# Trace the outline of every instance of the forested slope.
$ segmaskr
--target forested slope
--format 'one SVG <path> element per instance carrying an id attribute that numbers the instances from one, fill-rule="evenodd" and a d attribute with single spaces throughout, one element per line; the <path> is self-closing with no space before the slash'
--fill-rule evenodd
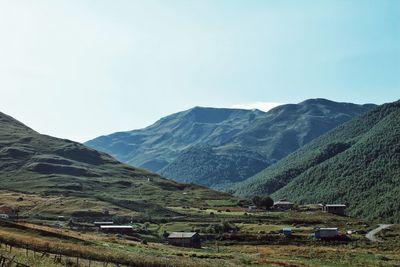
<path id="1" fill-rule="evenodd" d="M 349 204 L 350 215 L 360 216 L 372 219 L 384 218 L 389 221 L 400 222 L 400 101 L 383 105 L 339 127 L 315 140 L 282 160 L 236 186 L 232 190 L 236 195 L 245 196 L 250 196 L 258 194 L 272 194 L 275 199 L 286 198 L 299 203 L 317 203 L 324 202 Z"/>

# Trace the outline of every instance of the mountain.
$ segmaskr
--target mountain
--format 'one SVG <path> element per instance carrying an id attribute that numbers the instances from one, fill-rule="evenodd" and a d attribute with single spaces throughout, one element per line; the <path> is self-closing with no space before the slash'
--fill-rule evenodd
<path id="1" fill-rule="evenodd" d="M 228 188 L 232 184 L 244 180 L 284 157 L 310 141 L 333 128 L 374 107 L 374 105 L 358 105 L 347 103 L 339 103 L 323 99 L 312 99 L 296 104 L 283 105 L 275 108 L 266 113 L 261 117 L 255 120 L 242 131 L 220 146 L 195 147 L 186 151 L 166 167 L 159 172 L 163 175 L 179 181 L 198 183 L 220 189 Z"/>
<path id="2" fill-rule="evenodd" d="M 121 161 L 153 171 L 158 171 L 177 158 L 180 152 L 192 146 L 200 144 L 207 144 L 213 146 L 218 146 L 226 142 L 239 133 L 253 121 L 265 114 L 259 110 L 247 111 L 249 110 L 208 108 L 195 107 L 195 108 L 168 116 L 161 119 L 154 124 L 146 128 L 127 132 L 119 132 L 107 136 L 103 136 L 87 142 L 85 144 L 91 147 L 110 154 Z"/>
<path id="3" fill-rule="evenodd" d="M 236 185 L 232 190 L 236 195 L 249 197 L 260 194 L 271 194 L 276 199 L 285 198 L 300 203 L 348 203 L 350 215 L 364 217 L 370 219 L 385 219 L 392 222 L 400 222 L 400 101 L 380 106 L 343 125 L 316 139 L 280 161 L 243 182 Z"/>
<path id="4" fill-rule="evenodd" d="M 69 197 L 86 198 L 112 204 L 116 210 L 122 208 L 139 212 L 146 210 L 166 210 L 162 207 L 170 206 L 185 205 L 189 202 L 198 205 L 206 205 L 207 200 L 229 200 L 233 198 L 228 195 L 199 186 L 186 184 L 181 184 L 119 162 L 110 156 L 87 147 L 81 144 L 40 134 L 7 115 L 0 113 L 0 178 L 1 190 L 6 190 L 45 195 L 53 195 Z"/>
<path id="5" fill-rule="evenodd" d="M 204 108 L 198 107 L 163 118 L 151 126 L 144 129 L 117 133 L 97 138 L 86 143 L 90 147 L 109 153 L 124 162 L 157 172 L 166 177 L 182 182 L 190 182 L 220 189 L 224 189 L 253 175 L 279 160 L 300 147 L 329 130 L 371 109 L 374 105 L 359 105 L 348 103 L 339 103 L 323 99 L 311 99 L 300 103 L 279 106 L 265 113 L 258 110 L 249 110 Z"/>

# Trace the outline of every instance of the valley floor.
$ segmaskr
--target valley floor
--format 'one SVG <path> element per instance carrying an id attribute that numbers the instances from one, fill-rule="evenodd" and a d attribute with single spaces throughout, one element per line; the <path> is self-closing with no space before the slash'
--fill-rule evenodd
<path id="1" fill-rule="evenodd" d="M 38 210 L 42 202 L 52 203 L 58 200 L 51 197 L 44 197 L 24 195 L 24 199 L 19 205 L 23 207 L 19 219 L 0 220 L 0 255 L 30 267 L 81 266 L 236 266 L 290 266 L 294 267 L 313 266 L 400 266 L 400 226 L 394 225 L 381 231 L 375 235 L 383 242 L 372 242 L 365 237 L 367 232 L 379 226 L 375 223 L 362 221 L 354 218 L 323 213 L 313 206 L 301 207 L 294 211 L 281 212 L 275 211 L 250 210 L 220 202 L 213 203 L 205 207 L 167 207 L 175 214 L 180 216 L 166 217 L 132 214 L 131 222 L 123 221 L 129 210 L 121 209 L 121 217 L 114 215 L 110 218 L 117 223 L 133 225 L 136 234 L 130 236 L 101 233 L 92 224 L 97 218 L 85 218 L 69 220 L 68 216 L 60 217 L 50 209 Z M 175 231 L 195 231 L 201 234 L 203 241 L 201 249 L 175 247 L 168 245 L 164 235 Z M 314 238 L 312 234 L 315 227 L 338 227 L 343 237 L 349 230 L 353 233 L 340 241 L 321 241 Z M 291 238 L 283 236 L 280 230 L 288 226 L 294 231 Z M 8 193 L 2 197 L 13 203 Z M 29 211 L 41 214 L 34 216 Z M 36 204 L 29 207 L 29 201 Z M 84 208 L 79 204 L 78 209 Z"/>
<path id="2" fill-rule="evenodd" d="M 361 234 L 353 236 L 349 242 L 324 242 L 315 240 L 310 234 L 313 225 L 300 225 L 293 227 L 295 235 L 292 239 L 286 239 L 280 236 L 278 229 L 282 227 L 282 222 L 295 215 L 295 212 L 281 213 L 274 214 L 277 224 L 267 222 L 267 217 L 261 214 L 254 213 L 254 222 L 234 224 L 240 229 L 235 233 L 219 234 L 215 236 L 207 237 L 201 249 L 183 248 L 167 245 L 165 241 L 161 239 L 146 243 L 136 241 L 127 236 L 105 234 L 94 231 L 75 230 L 67 227 L 56 228 L 47 226 L 41 222 L 36 223 L 0 221 L 0 255 L 4 256 L 31 267 L 42 266 L 48 267 L 59 266 L 104 266 L 108 263 L 118 266 L 295 266 L 400 266 L 400 257 L 399 228 L 395 227 L 391 230 L 387 229 L 379 234 L 383 241 L 379 243 L 368 242 Z M 194 226 L 200 228 L 209 224 L 205 222 L 195 221 L 179 221 L 160 223 L 151 223 L 135 224 L 135 227 L 147 228 L 140 237 L 150 240 L 163 231 L 173 231 L 179 229 L 193 229 Z M 325 214 L 313 214 L 314 220 L 322 219 Z M 219 212 L 226 221 L 228 212 Z M 330 218 L 338 224 L 343 218 Z M 301 220 L 304 215 L 299 212 L 296 220 Z M 234 211 L 232 217 L 238 216 Z M 348 220 L 347 224 L 354 223 Z"/>

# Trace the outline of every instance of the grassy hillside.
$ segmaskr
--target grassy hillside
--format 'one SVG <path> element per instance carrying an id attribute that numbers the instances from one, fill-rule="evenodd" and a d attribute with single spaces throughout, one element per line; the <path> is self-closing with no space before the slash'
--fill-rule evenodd
<path id="1" fill-rule="evenodd" d="M 241 181 L 253 175 L 329 130 L 372 108 L 375 105 L 358 105 L 347 103 L 339 103 L 323 99 L 311 99 L 298 104 L 284 105 L 267 112 L 231 109 L 197 108 L 175 114 L 162 119 L 155 124 L 145 129 L 99 137 L 86 143 L 92 147 L 110 153 L 122 161 L 155 171 L 166 177 L 182 182 L 191 182 L 215 188 L 225 189 L 234 183 Z"/>
<path id="2" fill-rule="evenodd" d="M 0 113 L 0 182 L 2 190 L 16 191 L 45 195 L 71 196 L 76 199 L 83 211 L 88 210 L 82 203 L 86 203 L 99 201 L 110 204 L 116 209 L 127 209 L 133 212 L 153 212 L 161 214 L 161 211 L 168 212 L 162 207 L 186 204 L 200 205 L 204 204 L 209 200 L 228 200 L 232 198 L 228 195 L 213 191 L 200 186 L 178 183 L 148 172 L 120 163 L 108 155 L 86 147 L 81 144 L 40 134 L 36 132 L 7 115 Z M 59 207 L 59 210 L 68 210 L 69 207 Z"/>
<path id="3" fill-rule="evenodd" d="M 232 191 L 236 194 L 242 196 L 249 196 L 257 194 L 272 194 L 276 199 L 285 198 L 301 203 L 310 202 L 339 202 L 348 204 L 351 215 L 364 217 L 370 219 L 383 219 L 394 222 L 400 222 L 400 101 L 383 105 L 343 125 L 315 140 L 282 160 L 234 187 Z"/>

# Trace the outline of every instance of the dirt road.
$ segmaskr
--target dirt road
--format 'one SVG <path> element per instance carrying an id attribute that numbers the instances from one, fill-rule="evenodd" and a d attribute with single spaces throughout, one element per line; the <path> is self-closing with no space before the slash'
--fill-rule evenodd
<path id="1" fill-rule="evenodd" d="M 377 239 L 375 235 L 384 229 L 388 228 L 392 226 L 391 224 L 380 224 L 378 228 L 374 229 L 367 233 L 365 237 L 371 241 L 374 242 L 381 242 L 381 240 Z"/>

